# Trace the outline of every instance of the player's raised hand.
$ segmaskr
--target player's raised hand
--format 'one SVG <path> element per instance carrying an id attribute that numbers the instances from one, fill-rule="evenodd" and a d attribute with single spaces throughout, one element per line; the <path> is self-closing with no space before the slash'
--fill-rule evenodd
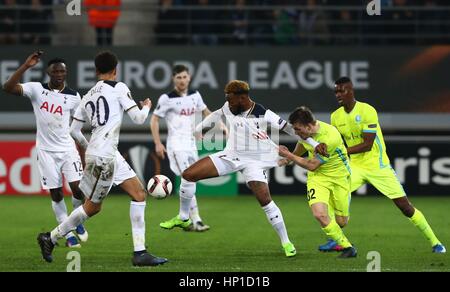
<path id="1" fill-rule="evenodd" d="M 280 145 L 278 149 L 280 157 L 281 156 L 287 158 L 292 155 L 292 154 L 286 146 L 282 145 Z"/>
<path id="2" fill-rule="evenodd" d="M 165 159 L 165 153 L 167 153 L 167 151 L 165 147 L 162 143 L 160 143 L 155 145 L 155 151 L 158 157 L 162 159 Z"/>
<path id="3" fill-rule="evenodd" d="M 34 67 L 37 63 L 39 63 L 41 55 L 43 54 L 43 51 L 40 50 L 35 52 L 29 56 L 28 57 L 25 62 L 24 65 L 28 68 Z"/>
<path id="4" fill-rule="evenodd" d="M 318 144 L 315 148 L 315 153 L 317 153 L 325 157 L 329 157 L 329 155 L 327 151 L 327 145 L 325 143 L 322 143 Z"/>
<path id="5" fill-rule="evenodd" d="M 140 103 L 141 107 L 146 106 L 149 108 L 151 108 L 152 104 L 151 100 L 148 98 L 147 97 L 144 101 L 140 101 Z"/>

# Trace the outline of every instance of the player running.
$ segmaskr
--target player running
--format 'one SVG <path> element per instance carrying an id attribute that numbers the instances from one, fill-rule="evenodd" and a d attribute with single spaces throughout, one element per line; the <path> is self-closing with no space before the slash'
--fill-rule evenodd
<path id="1" fill-rule="evenodd" d="M 43 53 L 41 50 L 30 55 L 26 60 L 6 82 L 2 87 L 6 92 L 27 97 L 31 100 L 36 120 L 37 131 L 36 136 L 36 145 L 38 165 L 42 188 L 50 191 L 52 206 L 57 222 L 62 223 L 67 217 L 67 208 L 64 201 L 63 188 L 63 177 L 67 180 L 72 192 L 72 203 L 74 210 L 83 204 L 83 195 L 79 188 L 79 183 L 83 172 L 81 160 L 75 144 L 69 133 L 71 119 L 81 100 L 79 93 L 66 86 L 67 67 L 63 59 L 57 58 L 50 60 L 47 65 L 47 73 L 50 79 L 48 83 L 33 82 L 19 83 L 25 72 L 38 64 Z M 80 243 L 73 232 L 65 234 L 67 247 L 81 247 Z M 76 227 L 75 231 L 81 241 L 85 242 L 88 238 L 88 234 L 83 225 L 79 223 Z"/>
<path id="2" fill-rule="evenodd" d="M 325 143 L 330 154 L 329 158 L 314 153 L 314 149 L 303 140 L 299 141 L 293 154 L 284 146 L 280 146 L 279 151 L 280 155 L 308 170 L 307 187 L 307 199 L 313 215 L 319 222 L 325 234 L 337 242 L 342 248 L 342 252 L 338 258 L 349 258 L 357 256 L 357 251 L 344 234 L 341 228 L 348 223 L 350 198 L 350 177 L 351 171 L 348 162 L 348 158 L 345 146 L 339 132 L 332 126 L 321 121 L 316 120 L 311 111 L 306 107 L 303 106 L 296 109 L 289 117 L 289 121 L 292 125 L 297 135 L 303 138 L 312 137 L 318 142 Z M 299 157 L 308 151 L 308 158 Z M 334 215 L 331 219 L 329 215 L 334 211 Z"/>
<path id="3" fill-rule="evenodd" d="M 432 252 L 437 253 L 445 253 L 446 250 L 444 246 L 435 235 L 422 212 L 415 208 L 408 199 L 402 186 L 398 179 L 394 170 L 391 165 L 386 152 L 386 148 L 382 133 L 378 119 L 377 111 L 369 104 L 357 101 L 354 96 L 353 84 L 348 77 L 341 77 L 335 83 L 335 94 L 340 108 L 333 112 L 331 116 L 331 124 L 336 127 L 344 139 L 348 147 L 347 150 L 351 160 L 352 175 L 351 176 L 351 191 L 353 192 L 366 183 L 370 183 L 393 202 L 402 212 L 413 223 L 429 242 L 432 247 Z M 332 240 L 319 247 L 319 250 L 326 251 L 337 249 L 339 244 Z"/>
<path id="4" fill-rule="evenodd" d="M 139 110 L 128 88 L 124 83 L 116 82 L 116 69 L 118 61 L 116 56 L 110 52 L 106 51 L 98 54 L 95 59 L 96 74 L 99 80 L 96 84 L 84 97 L 74 116 L 74 120 L 71 126 L 71 134 L 86 151 L 86 166 L 79 186 L 86 198 L 84 205 L 74 210 L 66 220 L 50 232 L 38 234 L 38 240 L 43 258 L 48 262 L 52 262 L 52 252 L 57 240 L 100 211 L 103 199 L 107 196 L 114 182 L 118 178 L 117 173 L 124 170 L 118 167 L 117 149 L 124 110 L 135 124 L 143 124 L 147 117 L 152 103 L 147 97 L 141 104 L 143 109 Z M 142 266 L 153 266 L 165 263 L 167 259 L 155 257 L 147 252 L 145 248 L 145 195 L 141 182 L 135 177 L 124 181 L 120 184 L 133 198 L 130 208 L 130 213 L 135 251 L 132 260 L 133 265 Z M 89 143 L 80 131 L 86 121 L 93 127 L 91 139 Z"/>
<path id="5" fill-rule="evenodd" d="M 195 183 L 200 180 L 214 177 L 223 176 L 239 171 L 243 174 L 247 184 L 257 198 L 269 221 L 277 233 L 281 241 L 282 247 L 287 257 L 296 256 L 296 249 L 289 239 L 281 211 L 272 199 L 269 190 L 267 176 L 268 169 L 277 166 L 279 158 L 277 148 L 267 134 L 267 123 L 290 134 L 295 135 L 290 125 L 276 114 L 253 101 L 249 96 L 249 86 L 245 81 L 233 80 L 226 85 L 225 92 L 227 101 L 222 108 L 214 112 L 196 127 L 196 132 L 201 132 L 204 126 L 208 126 L 219 121 L 224 117 L 229 125 L 230 131 L 224 150 L 208 156 L 196 162 L 186 169 L 182 174 L 183 179 L 180 188 L 180 209 L 179 214 L 174 220 L 174 226 L 185 228 L 192 222 L 189 218 L 189 210 L 195 189 Z M 308 139 L 308 143 L 318 147 L 321 152 L 326 153 L 325 145 L 319 145 L 312 139 Z"/>

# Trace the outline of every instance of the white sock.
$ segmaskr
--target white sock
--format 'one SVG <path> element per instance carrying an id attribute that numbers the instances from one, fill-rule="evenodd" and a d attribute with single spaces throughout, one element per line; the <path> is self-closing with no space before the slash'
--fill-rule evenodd
<path id="1" fill-rule="evenodd" d="M 67 208 L 64 199 L 62 199 L 62 200 L 58 202 L 52 201 L 52 208 L 54 212 L 58 224 L 62 223 L 67 217 Z"/>
<path id="2" fill-rule="evenodd" d="M 130 218 L 132 230 L 133 243 L 135 252 L 142 251 L 146 249 L 145 244 L 145 215 L 146 201 L 140 202 L 130 201 Z"/>
<path id="3" fill-rule="evenodd" d="M 288 237 L 287 230 L 285 226 L 285 225 L 282 214 L 280 210 L 276 204 L 272 200 L 270 203 L 265 206 L 262 207 L 269 221 L 277 233 L 280 239 L 282 244 L 284 244 L 290 241 Z"/>
<path id="4" fill-rule="evenodd" d="M 185 220 L 189 219 L 189 214 L 192 198 L 194 196 L 196 188 L 196 183 L 187 181 L 188 180 L 181 179 L 180 192 L 180 205 L 179 216 L 181 220 Z"/>
<path id="5" fill-rule="evenodd" d="M 80 200 L 76 198 L 73 195 L 72 198 L 72 202 L 73 210 L 74 210 L 83 204 L 83 200 Z"/>
<path id="6" fill-rule="evenodd" d="M 192 198 L 191 202 L 190 211 L 190 217 L 191 219 L 194 223 L 202 221 L 202 220 L 199 214 L 199 210 L 198 208 L 196 196 L 194 195 Z"/>
<path id="7" fill-rule="evenodd" d="M 60 224 L 68 217 L 67 212 L 67 208 L 64 199 L 62 199 L 62 200 L 58 202 L 52 201 L 52 208 L 54 212 L 58 224 Z M 70 232 L 64 236 L 67 238 L 74 236 L 75 235 L 71 232 Z"/>
<path id="8" fill-rule="evenodd" d="M 89 218 L 83 208 L 83 206 L 81 206 L 76 209 L 58 226 L 53 230 L 51 232 L 51 239 L 53 243 L 56 243 L 58 239 L 60 239 L 73 230 L 75 230 L 78 225 L 81 224 Z"/>

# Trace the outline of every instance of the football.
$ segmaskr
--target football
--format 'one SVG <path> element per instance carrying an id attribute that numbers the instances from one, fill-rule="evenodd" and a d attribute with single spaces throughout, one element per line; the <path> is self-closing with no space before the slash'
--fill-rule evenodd
<path id="1" fill-rule="evenodd" d="M 147 188 L 147 189 L 150 195 L 151 196 L 157 199 L 163 199 L 170 195 L 172 191 L 172 184 L 171 180 L 167 177 L 163 175 L 155 175 L 148 181 Z"/>

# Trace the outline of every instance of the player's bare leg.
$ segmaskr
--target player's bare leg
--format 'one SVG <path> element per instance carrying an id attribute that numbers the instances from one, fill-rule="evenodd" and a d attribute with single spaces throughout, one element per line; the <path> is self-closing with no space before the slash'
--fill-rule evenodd
<path id="1" fill-rule="evenodd" d="M 50 193 L 52 200 L 52 208 L 54 212 L 58 224 L 60 224 L 68 217 L 68 213 L 64 198 L 62 187 L 58 188 L 52 189 L 50 189 Z M 79 243 L 77 238 L 73 232 L 69 232 L 66 236 L 66 246 L 75 248 L 82 247 Z"/>
<path id="2" fill-rule="evenodd" d="M 287 257 L 291 257 L 296 255 L 296 250 L 294 246 L 290 241 L 288 236 L 287 231 L 281 211 L 272 199 L 270 193 L 268 184 L 264 182 L 256 181 L 251 181 L 247 183 L 249 187 L 252 191 L 266 215 L 269 222 L 277 233 L 280 239 L 283 248 Z"/>
<path id="3" fill-rule="evenodd" d="M 189 215 L 192 198 L 195 193 L 196 187 L 195 183 L 200 180 L 219 176 L 216 167 L 209 156 L 204 158 L 197 161 L 186 169 L 182 174 L 180 189 L 180 207 L 179 214 L 173 218 L 167 221 L 160 224 L 160 227 L 167 229 L 171 229 L 174 227 L 180 227 L 184 229 L 189 228 L 193 221 L 189 219 Z"/>
<path id="4" fill-rule="evenodd" d="M 79 181 L 75 181 L 69 183 L 72 193 L 72 200 L 73 210 L 77 209 L 79 206 L 83 205 L 84 201 L 84 195 L 80 189 L 79 188 Z M 83 224 L 79 224 L 81 225 L 78 225 L 75 231 L 78 237 L 82 242 L 86 242 L 88 239 L 88 233 Z"/>
<path id="5" fill-rule="evenodd" d="M 130 203 L 130 218 L 132 229 L 132 234 L 134 250 L 132 261 L 133 266 L 154 266 L 166 263 L 167 259 L 154 256 L 147 252 L 145 244 L 145 213 L 147 193 L 140 180 L 136 176 L 126 180 L 119 185 L 130 196 L 132 200 Z"/>
<path id="6" fill-rule="evenodd" d="M 422 233 L 429 242 L 432 247 L 432 252 L 437 253 L 446 253 L 446 248 L 439 240 L 435 235 L 422 212 L 414 207 L 406 196 L 398 198 L 392 200 L 395 204 L 402 212 Z"/>

